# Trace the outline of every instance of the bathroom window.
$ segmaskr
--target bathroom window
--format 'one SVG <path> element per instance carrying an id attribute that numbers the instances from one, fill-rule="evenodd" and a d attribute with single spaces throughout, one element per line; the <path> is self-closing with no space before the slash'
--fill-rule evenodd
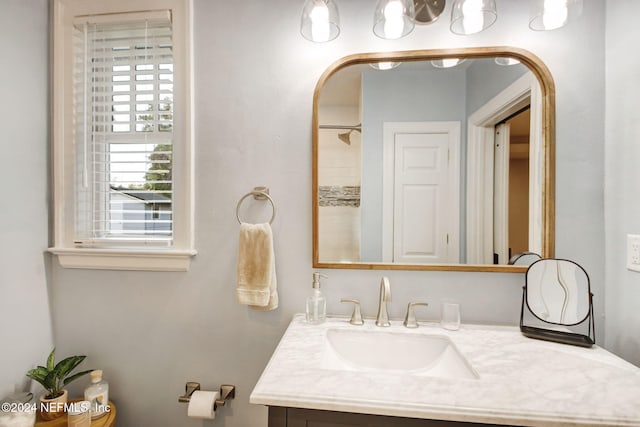
<path id="1" fill-rule="evenodd" d="M 64 267 L 151 270 L 187 270 L 193 251 L 191 197 L 193 184 L 192 171 L 191 93 L 189 0 L 170 0 L 161 2 L 164 9 L 154 9 L 158 2 L 154 0 L 134 0 L 97 5 L 81 0 L 56 0 L 54 4 L 54 45 L 53 141 L 54 161 L 55 247 L 51 248 Z"/>

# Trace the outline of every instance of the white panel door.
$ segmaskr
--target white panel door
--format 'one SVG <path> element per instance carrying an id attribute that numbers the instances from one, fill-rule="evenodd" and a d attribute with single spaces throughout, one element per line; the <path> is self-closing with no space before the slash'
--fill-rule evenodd
<path id="1" fill-rule="evenodd" d="M 453 145 L 455 148 L 459 139 L 459 123 L 425 122 L 424 123 L 388 124 L 394 129 L 384 133 L 390 139 L 384 143 L 390 148 L 385 153 L 385 164 L 392 166 L 392 174 L 388 167 L 385 174 L 385 198 L 386 215 L 383 215 L 385 226 L 392 229 L 391 233 L 385 233 L 390 237 L 382 249 L 393 257 L 390 261 L 402 263 L 436 264 L 458 262 L 458 189 L 457 168 L 449 155 Z"/>

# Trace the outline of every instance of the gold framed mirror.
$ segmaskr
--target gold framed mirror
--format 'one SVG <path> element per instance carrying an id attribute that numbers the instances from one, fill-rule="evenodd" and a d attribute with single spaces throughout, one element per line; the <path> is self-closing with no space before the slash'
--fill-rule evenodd
<path id="1" fill-rule="evenodd" d="M 312 130 L 312 182 L 313 268 L 524 272 L 527 266 L 509 264 L 509 260 L 521 253 L 535 253 L 545 258 L 554 257 L 555 90 L 552 76 L 542 61 L 527 50 L 510 47 L 485 47 L 355 54 L 336 61 L 321 75 L 314 92 Z"/>

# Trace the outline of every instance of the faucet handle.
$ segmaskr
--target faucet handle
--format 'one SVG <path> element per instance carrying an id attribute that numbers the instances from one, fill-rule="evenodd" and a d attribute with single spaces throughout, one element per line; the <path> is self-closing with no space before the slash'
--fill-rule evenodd
<path id="1" fill-rule="evenodd" d="M 351 317 L 350 322 L 353 325 L 363 325 L 364 323 L 363 319 L 361 314 L 360 303 L 358 300 L 352 299 L 341 299 L 340 302 L 349 302 L 354 304 L 354 310 Z"/>
<path id="2" fill-rule="evenodd" d="M 406 313 L 405 318 L 403 323 L 405 327 L 410 328 L 418 328 L 418 323 L 415 315 L 414 306 L 428 306 L 428 303 L 417 302 L 413 302 L 408 304 Z"/>

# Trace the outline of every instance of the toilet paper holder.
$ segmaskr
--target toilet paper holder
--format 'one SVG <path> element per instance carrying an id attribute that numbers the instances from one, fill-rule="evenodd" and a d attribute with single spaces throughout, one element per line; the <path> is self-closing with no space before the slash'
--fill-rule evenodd
<path id="1" fill-rule="evenodd" d="M 235 385 L 224 384 L 220 386 L 219 393 L 219 399 L 216 399 L 214 403 L 214 412 L 218 406 L 224 406 L 227 400 L 234 399 L 235 397 Z M 185 386 L 185 395 L 178 397 L 178 402 L 184 403 L 188 403 L 190 399 L 194 392 L 201 389 L 200 383 L 196 382 L 187 382 Z"/>

